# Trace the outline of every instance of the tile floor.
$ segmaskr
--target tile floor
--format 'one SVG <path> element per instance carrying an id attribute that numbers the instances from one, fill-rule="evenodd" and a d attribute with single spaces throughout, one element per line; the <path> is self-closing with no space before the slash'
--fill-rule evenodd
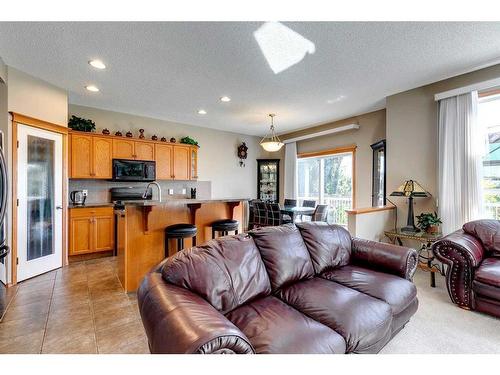
<path id="1" fill-rule="evenodd" d="M 69 266 L 20 283 L 0 325 L 0 353 L 149 353 L 147 340 L 139 314 L 136 296 L 124 292 L 116 275 L 116 262 L 114 256 L 72 264 Z"/>

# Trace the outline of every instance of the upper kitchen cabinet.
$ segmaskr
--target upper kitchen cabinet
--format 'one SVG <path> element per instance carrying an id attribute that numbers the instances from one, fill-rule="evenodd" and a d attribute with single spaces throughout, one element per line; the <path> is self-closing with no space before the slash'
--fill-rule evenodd
<path id="1" fill-rule="evenodd" d="M 107 179 L 112 177 L 112 168 L 111 164 L 112 150 L 112 140 L 107 138 L 81 134 L 71 134 L 71 148 L 70 146 L 71 168 L 70 177 L 83 179 L 86 178 Z"/>
<path id="2" fill-rule="evenodd" d="M 155 147 L 154 143 L 146 142 L 135 142 L 135 158 L 138 160 L 155 160 Z"/>
<path id="3" fill-rule="evenodd" d="M 119 159 L 143 160 L 156 162 L 156 179 L 161 180 L 194 180 L 198 178 L 198 147 L 191 145 L 125 138 L 108 135 L 70 131 L 70 178 L 79 179 L 112 179 L 112 159 Z"/>
<path id="4" fill-rule="evenodd" d="M 190 169 L 191 169 L 190 165 L 191 155 L 189 146 L 178 146 L 173 149 L 173 179 L 178 180 L 190 180 Z"/>
<path id="5" fill-rule="evenodd" d="M 148 160 L 154 160 L 154 144 L 150 142 L 144 141 L 136 141 L 128 139 L 113 139 L 113 158 L 118 159 L 125 159 Z"/>
<path id="6" fill-rule="evenodd" d="M 173 160 L 173 145 L 155 144 L 156 168 L 156 178 L 160 180 L 164 180 L 173 179 L 173 170 L 172 166 Z"/>

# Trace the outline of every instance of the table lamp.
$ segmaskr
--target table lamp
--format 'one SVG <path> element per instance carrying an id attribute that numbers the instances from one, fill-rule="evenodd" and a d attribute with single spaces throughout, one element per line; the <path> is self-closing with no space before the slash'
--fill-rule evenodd
<path id="1" fill-rule="evenodd" d="M 419 232 L 419 229 L 415 226 L 414 222 L 413 201 L 413 197 L 429 197 L 432 195 L 426 191 L 419 183 L 413 180 L 406 180 L 402 185 L 397 188 L 397 190 L 391 193 L 390 196 L 403 196 L 408 198 L 408 203 L 409 207 L 408 209 L 407 226 L 402 228 L 401 227 L 401 231 L 408 232 Z"/>

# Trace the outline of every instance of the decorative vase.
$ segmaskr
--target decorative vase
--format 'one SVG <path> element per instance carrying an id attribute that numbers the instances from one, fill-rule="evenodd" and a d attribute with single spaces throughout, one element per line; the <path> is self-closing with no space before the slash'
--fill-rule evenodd
<path id="1" fill-rule="evenodd" d="M 143 139 L 145 138 L 144 133 L 144 129 L 139 129 L 139 133 L 140 133 L 139 135 L 139 139 Z"/>
<path id="2" fill-rule="evenodd" d="M 128 131 L 126 134 L 127 139 L 128 138 L 132 138 L 133 136 L 132 132 Z"/>
<path id="3" fill-rule="evenodd" d="M 157 141 L 158 139 L 159 138 L 155 135 L 154 135 L 150 138 L 154 141 Z"/>
<path id="4" fill-rule="evenodd" d="M 106 128 L 105 127 L 102 131 L 102 134 L 105 135 L 109 135 L 110 133 L 110 131 Z"/>
<path id="5" fill-rule="evenodd" d="M 429 234 L 435 234 L 439 232 L 439 226 L 437 225 L 432 225 L 430 226 L 426 229 L 426 232 Z"/>
<path id="6" fill-rule="evenodd" d="M 115 136 L 120 136 L 121 137 L 122 136 L 122 132 L 118 131 L 116 133 L 115 131 Z"/>
<path id="7" fill-rule="evenodd" d="M 173 136 L 170 140 L 171 143 L 176 143 L 176 140 Z"/>
<path id="8" fill-rule="evenodd" d="M 161 140 L 161 142 L 167 142 L 167 139 L 164 137 L 162 137 Z"/>

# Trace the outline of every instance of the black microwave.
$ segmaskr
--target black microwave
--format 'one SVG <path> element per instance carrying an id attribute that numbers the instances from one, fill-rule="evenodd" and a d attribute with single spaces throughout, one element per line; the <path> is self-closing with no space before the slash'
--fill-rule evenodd
<path id="1" fill-rule="evenodd" d="M 113 181 L 139 181 L 148 182 L 155 181 L 156 177 L 156 166 L 154 161 L 142 161 L 138 160 L 118 159 L 113 159 Z"/>

